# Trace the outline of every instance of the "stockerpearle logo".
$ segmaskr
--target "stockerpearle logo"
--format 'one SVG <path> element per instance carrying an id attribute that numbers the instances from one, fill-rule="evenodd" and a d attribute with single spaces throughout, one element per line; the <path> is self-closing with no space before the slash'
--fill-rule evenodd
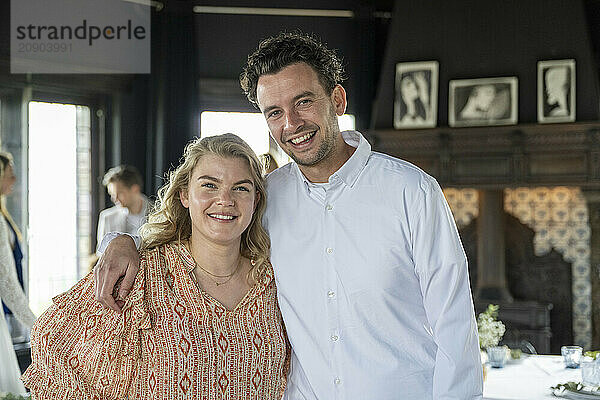
<path id="1" fill-rule="evenodd" d="M 150 2 L 145 0 L 11 0 L 11 73 L 150 73 Z"/>

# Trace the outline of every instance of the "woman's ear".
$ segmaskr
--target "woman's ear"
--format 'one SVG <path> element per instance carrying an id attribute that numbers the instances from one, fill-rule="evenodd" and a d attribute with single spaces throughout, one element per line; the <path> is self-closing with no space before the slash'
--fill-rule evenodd
<path id="1" fill-rule="evenodd" d="M 187 190 L 181 190 L 179 193 L 180 200 L 184 208 L 189 208 L 189 201 L 188 194 Z"/>

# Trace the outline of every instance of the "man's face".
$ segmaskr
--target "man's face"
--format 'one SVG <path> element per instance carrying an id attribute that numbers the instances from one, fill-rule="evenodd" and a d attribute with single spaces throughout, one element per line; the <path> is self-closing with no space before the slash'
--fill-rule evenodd
<path id="1" fill-rule="evenodd" d="M 138 185 L 132 185 L 131 187 L 127 187 L 126 185 L 119 181 L 114 181 L 107 184 L 107 189 L 113 203 L 120 205 L 129 209 L 134 206 L 137 199 L 140 193 L 140 189 Z"/>
<path id="2" fill-rule="evenodd" d="M 327 94 L 319 80 L 317 73 L 308 65 L 304 63 L 298 63 L 287 66 L 277 73 L 264 75 L 259 78 L 257 86 L 257 98 L 259 106 L 265 117 L 272 136 L 286 153 L 301 166 L 313 166 L 328 158 L 338 156 L 337 152 L 342 151 L 343 146 L 336 115 L 342 115 L 346 106 L 346 99 L 344 90 L 340 85 L 336 86 L 331 94 Z"/>

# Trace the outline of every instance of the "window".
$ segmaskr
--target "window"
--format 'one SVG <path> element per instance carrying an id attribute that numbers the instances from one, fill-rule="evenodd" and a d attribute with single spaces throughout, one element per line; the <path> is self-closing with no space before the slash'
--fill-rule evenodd
<path id="1" fill-rule="evenodd" d="M 280 167 L 290 161 L 286 154 L 280 149 L 274 141 L 269 139 L 269 131 L 264 117 L 261 113 L 205 111 L 201 113 L 201 137 L 211 136 L 226 133 L 233 133 L 239 136 L 248 143 L 257 155 L 270 152 L 274 157 Z M 353 115 L 347 114 L 338 117 L 339 126 L 342 131 L 355 129 L 355 120 Z"/>
<path id="2" fill-rule="evenodd" d="M 53 103 L 29 102 L 28 167 L 28 243 L 29 265 L 29 295 L 31 308 L 38 315 L 51 305 L 51 298 L 71 287 L 83 274 L 87 268 L 90 251 L 91 209 L 90 113 L 89 107 Z"/>

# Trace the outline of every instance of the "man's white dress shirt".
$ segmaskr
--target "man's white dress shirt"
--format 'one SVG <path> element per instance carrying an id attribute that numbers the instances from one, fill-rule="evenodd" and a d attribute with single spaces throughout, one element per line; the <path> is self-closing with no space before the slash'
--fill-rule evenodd
<path id="1" fill-rule="evenodd" d="M 140 213 L 136 214 L 130 213 L 128 208 L 118 205 L 106 209 L 100 212 L 99 216 L 97 232 L 97 254 L 102 253 L 105 246 L 101 246 L 106 235 L 111 232 L 115 232 L 126 233 L 132 235 L 137 235 L 140 227 L 146 222 L 149 209 L 149 201 L 147 197 L 142 194 L 143 205 Z M 118 235 L 111 235 L 110 240 L 115 237 Z M 108 245 L 109 240 L 105 245 Z"/>
<path id="2" fill-rule="evenodd" d="M 287 164 L 268 176 L 268 203 L 265 224 L 272 242 L 271 259 L 275 272 L 280 307 L 293 350 L 290 376 L 284 399 L 295 400 L 371 399 L 375 400 L 480 399 L 482 395 L 482 369 L 466 259 L 451 212 L 436 180 L 413 165 L 390 156 L 374 152 L 359 132 L 343 132 L 344 140 L 357 149 L 348 161 L 323 184 L 313 184 L 304 177 L 295 163 Z"/>

